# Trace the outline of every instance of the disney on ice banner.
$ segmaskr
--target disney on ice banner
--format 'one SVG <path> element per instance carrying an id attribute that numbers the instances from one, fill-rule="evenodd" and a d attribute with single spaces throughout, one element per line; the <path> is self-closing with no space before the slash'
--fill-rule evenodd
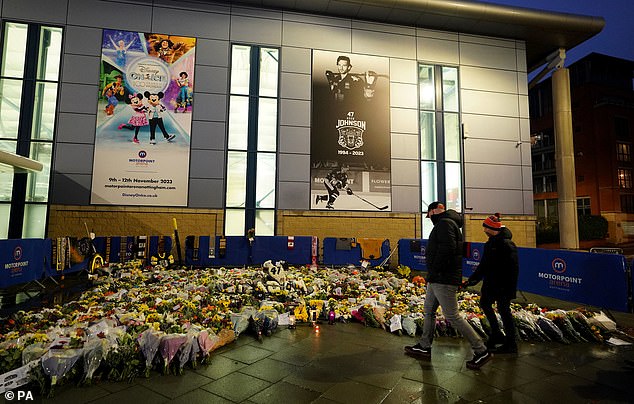
<path id="1" fill-rule="evenodd" d="M 336 52 L 316 51 L 312 55 L 312 112 L 311 135 L 311 180 L 310 209 L 386 211 L 391 210 L 391 170 L 389 62 L 388 58 Z"/>
<path id="2" fill-rule="evenodd" d="M 114 30 L 103 30 L 101 63 L 91 196 L 92 204 L 187 206 L 188 184 L 196 38 Z"/>

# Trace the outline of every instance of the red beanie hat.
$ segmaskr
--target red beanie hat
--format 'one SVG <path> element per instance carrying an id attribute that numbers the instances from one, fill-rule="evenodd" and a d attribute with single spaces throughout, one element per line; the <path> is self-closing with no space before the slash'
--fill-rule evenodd
<path id="1" fill-rule="evenodd" d="M 500 220 L 500 214 L 498 213 L 494 213 L 496 214 L 490 216 L 485 219 L 482 226 L 493 230 L 499 231 L 503 226 Z"/>

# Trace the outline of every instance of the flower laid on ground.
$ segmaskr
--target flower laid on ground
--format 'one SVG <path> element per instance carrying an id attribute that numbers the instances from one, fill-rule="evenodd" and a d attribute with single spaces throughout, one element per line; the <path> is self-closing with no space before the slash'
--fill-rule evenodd
<path id="1" fill-rule="evenodd" d="M 151 369 L 180 375 L 185 367 L 208 362 L 213 351 L 244 334 L 261 338 L 272 334 L 278 327 L 278 315 L 293 313 L 297 322 L 312 323 L 318 319 L 336 323 L 355 319 L 367 326 L 410 335 L 420 334 L 424 321 L 425 280 L 419 274 L 408 281 L 410 275 L 403 266 L 398 272 L 371 270 L 288 268 L 283 278 L 275 278 L 261 268 L 221 268 L 188 270 L 142 269 L 136 264 L 127 266 L 119 265 L 111 277 L 100 278 L 95 286 L 72 302 L 32 311 L 18 311 L 0 325 L 0 375 L 30 363 L 38 364 L 31 369 L 33 379 L 49 389 L 76 377 L 81 384 L 104 378 L 115 381 L 130 380 L 139 375 L 148 375 Z M 610 334 L 604 318 L 593 312 L 582 309 L 570 311 L 543 309 L 534 304 L 512 304 L 512 310 L 520 337 L 525 340 L 570 342 L 583 341 L 604 341 Z M 483 336 L 490 332 L 490 327 L 479 306 L 479 295 L 462 290 L 458 295 L 460 310 L 474 329 Z M 460 336 L 440 311 L 436 319 L 436 336 Z"/>

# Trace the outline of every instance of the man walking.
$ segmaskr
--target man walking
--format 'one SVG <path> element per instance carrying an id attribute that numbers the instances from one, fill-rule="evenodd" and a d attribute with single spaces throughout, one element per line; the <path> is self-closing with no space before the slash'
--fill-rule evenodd
<path id="1" fill-rule="evenodd" d="M 466 362 L 467 369 L 478 369 L 490 360 L 492 356 L 479 336 L 468 323 L 459 313 L 456 293 L 462 282 L 462 247 L 463 241 L 460 229 L 463 223 L 459 214 L 453 210 L 446 210 L 443 204 L 437 201 L 431 203 L 428 207 L 427 217 L 431 219 L 434 227 L 429 237 L 426 252 L 426 260 L 428 272 L 426 296 L 424 307 L 424 314 L 423 335 L 416 345 L 405 347 L 405 353 L 420 358 L 430 359 L 435 325 L 435 318 L 438 307 L 442 307 L 444 316 L 470 343 L 474 354 L 472 359 Z"/>

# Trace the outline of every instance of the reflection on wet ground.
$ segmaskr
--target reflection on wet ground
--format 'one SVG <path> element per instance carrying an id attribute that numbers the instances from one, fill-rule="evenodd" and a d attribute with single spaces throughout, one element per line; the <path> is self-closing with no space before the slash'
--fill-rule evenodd
<path id="1" fill-rule="evenodd" d="M 518 355 L 497 355 L 479 371 L 468 370 L 464 362 L 472 356 L 468 344 L 463 338 L 441 337 L 434 341 L 431 360 L 418 360 L 403 354 L 403 346 L 415 343 L 415 338 L 395 335 L 380 329 L 365 327 L 358 323 L 324 325 L 318 329 L 308 326 L 298 326 L 295 330 L 281 329 L 261 342 L 251 336 L 243 335 L 235 342 L 212 353 L 211 364 L 193 369 L 186 369 L 183 376 L 163 375 L 153 372 L 149 378 L 137 378 L 130 383 L 97 382 L 90 386 L 63 385 L 57 388 L 53 399 L 42 401 L 56 403 L 139 403 L 143 402 L 210 403 L 467 403 L 554 403 L 632 402 L 631 385 L 634 378 L 634 347 L 592 343 L 578 343 L 567 345 L 554 342 L 540 343 L 520 342 Z M 51 287 L 26 300 L 19 292 L 13 305 L 3 296 L 3 312 L 31 305 L 50 305 L 73 300 L 89 283 L 79 277 L 66 279 L 60 285 Z M 579 305 L 536 296 L 528 295 L 530 301 L 539 301 L 540 306 L 567 308 Z M 620 325 L 630 327 L 634 326 L 634 314 L 613 313 Z"/>

